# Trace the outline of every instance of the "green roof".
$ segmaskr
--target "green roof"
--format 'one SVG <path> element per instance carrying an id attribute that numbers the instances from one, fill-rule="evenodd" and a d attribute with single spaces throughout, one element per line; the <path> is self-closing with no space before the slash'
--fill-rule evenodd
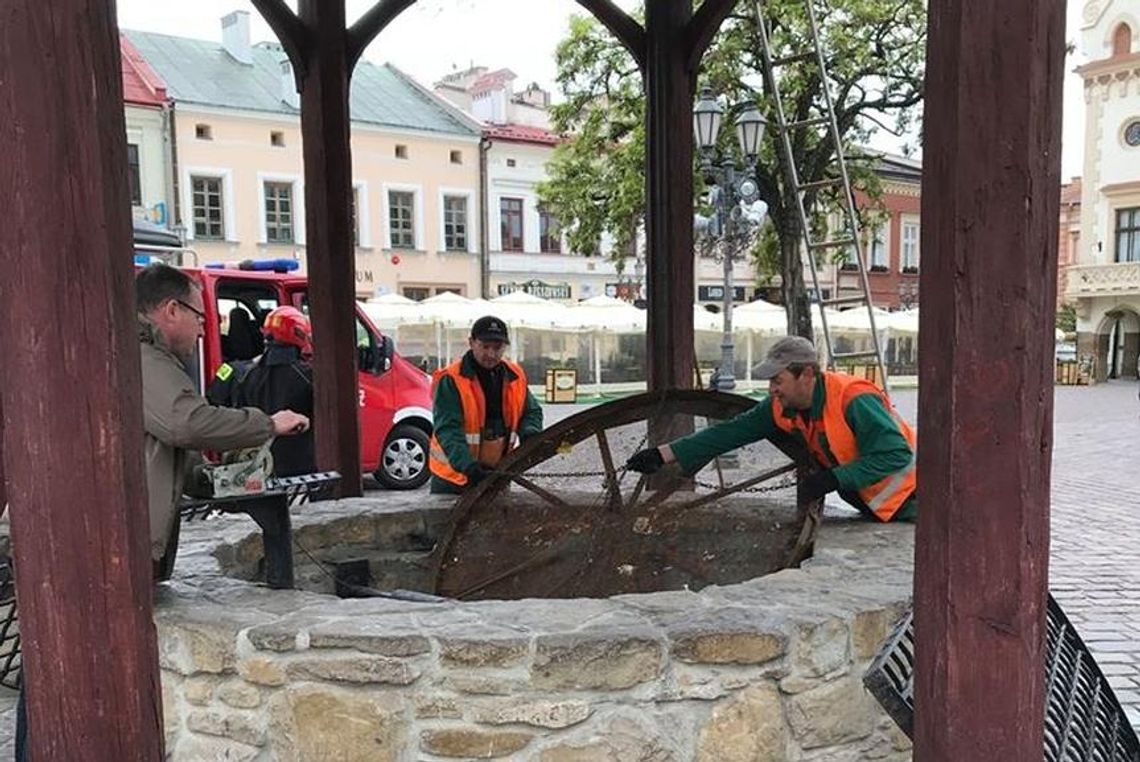
<path id="1" fill-rule="evenodd" d="M 289 106 L 281 98 L 281 62 L 288 57 L 278 43 L 260 43 L 251 47 L 253 65 L 240 63 L 229 55 L 219 43 L 137 31 L 124 31 L 126 35 L 166 84 L 168 96 L 176 102 L 292 115 L 297 117 L 299 110 Z M 354 122 L 439 133 L 479 136 L 479 128 L 442 100 L 417 84 L 408 76 L 389 64 L 376 65 L 361 59 L 352 77 L 349 111 Z"/>

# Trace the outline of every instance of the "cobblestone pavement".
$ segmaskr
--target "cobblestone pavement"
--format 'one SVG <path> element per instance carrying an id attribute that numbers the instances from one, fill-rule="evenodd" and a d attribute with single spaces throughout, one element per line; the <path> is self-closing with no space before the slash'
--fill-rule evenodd
<path id="1" fill-rule="evenodd" d="M 1134 725 L 1140 728 L 1140 569 L 1135 548 L 1140 541 L 1140 529 L 1131 520 L 1140 517 L 1134 484 L 1137 445 L 1140 441 L 1140 410 L 1136 382 L 1116 382 L 1092 387 L 1058 387 L 1056 391 L 1052 512 L 1050 588 L 1096 657 Z M 0 759 L 11 759 L 15 692 L 0 687 Z M 917 392 L 905 389 L 894 394 L 896 405 L 910 421 L 916 418 Z M 585 408 L 579 405 L 547 406 L 547 425 Z"/>

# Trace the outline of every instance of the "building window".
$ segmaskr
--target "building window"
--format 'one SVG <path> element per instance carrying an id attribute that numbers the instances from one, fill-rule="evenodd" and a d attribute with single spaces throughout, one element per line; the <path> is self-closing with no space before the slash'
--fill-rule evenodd
<path id="1" fill-rule="evenodd" d="M 515 198 L 504 198 L 500 199 L 501 209 L 501 250 L 506 251 L 515 251 L 520 252 L 524 250 L 523 239 L 523 200 Z"/>
<path id="2" fill-rule="evenodd" d="M 405 191 L 389 191 L 388 197 L 389 201 L 390 248 L 415 249 L 414 218 L 414 193 Z"/>
<path id="3" fill-rule="evenodd" d="M 285 137 L 283 131 L 271 131 L 270 136 L 270 142 L 273 147 L 285 147 Z"/>
<path id="4" fill-rule="evenodd" d="M 293 187 L 291 183 L 273 182 L 265 182 L 264 186 L 265 208 L 266 240 L 270 243 L 294 243 L 294 220 L 292 200 Z"/>
<path id="5" fill-rule="evenodd" d="M 512 168 L 516 166 L 516 160 L 512 158 L 508 158 L 507 160 L 506 158 L 506 166 Z"/>
<path id="6" fill-rule="evenodd" d="M 887 270 L 889 266 L 889 258 L 886 236 L 886 230 L 885 225 L 880 225 L 873 230 L 870 245 L 870 270 L 874 272 L 882 272 Z"/>
<path id="7" fill-rule="evenodd" d="M 212 129 L 210 125 L 201 123 L 195 125 L 195 138 L 202 140 L 212 140 Z"/>
<path id="8" fill-rule="evenodd" d="M 408 153 L 407 146 L 403 144 L 397 144 L 394 150 L 394 154 L 397 159 L 408 159 Z"/>
<path id="9" fill-rule="evenodd" d="M 462 151 L 458 150 L 451 150 L 449 153 L 449 159 L 451 164 L 462 164 Z"/>
<path id="10" fill-rule="evenodd" d="M 127 148 L 128 174 L 128 178 L 131 202 L 133 206 L 142 206 L 141 189 L 141 179 L 139 155 L 139 149 L 137 144 L 128 143 Z"/>
<path id="11" fill-rule="evenodd" d="M 405 297 L 414 301 L 421 301 L 428 298 L 430 295 L 430 290 L 428 287 L 408 286 L 402 288 L 403 294 Z"/>
<path id="12" fill-rule="evenodd" d="M 540 252 L 545 253 L 552 253 L 557 254 L 561 253 L 561 239 L 560 230 L 557 219 L 550 211 L 539 208 L 540 239 Z"/>
<path id="13" fill-rule="evenodd" d="M 1116 210 L 1116 222 L 1115 239 L 1116 243 L 1115 254 L 1116 262 L 1140 262 L 1140 206 Z"/>
<path id="14" fill-rule="evenodd" d="M 1119 56 L 1128 55 L 1131 51 L 1132 35 L 1130 26 L 1126 23 L 1121 23 L 1115 28 L 1113 36 L 1113 56 Z"/>
<path id="15" fill-rule="evenodd" d="M 217 177 L 196 177 L 191 177 L 192 201 L 192 213 L 195 239 L 222 240 L 225 235 L 223 211 L 222 179 Z"/>
<path id="16" fill-rule="evenodd" d="M 449 251 L 466 251 L 468 247 L 467 198 L 459 196 L 444 196 L 444 233 L 445 249 Z"/>
<path id="17" fill-rule="evenodd" d="M 902 227 L 902 273 L 917 273 L 919 268 L 920 225 L 916 222 L 903 222 Z"/>

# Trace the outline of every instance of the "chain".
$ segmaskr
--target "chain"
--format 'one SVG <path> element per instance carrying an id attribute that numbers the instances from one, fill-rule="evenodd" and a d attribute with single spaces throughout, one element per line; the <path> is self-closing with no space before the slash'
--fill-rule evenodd
<path id="1" fill-rule="evenodd" d="M 744 488 L 736 491 L 743 493 L 753 493 L 757 494 L 774 492 L 795 487 L 796 483 L 795 480 L 783 480 L 785 481 L 770 485 L 750 487 Z M 715 490 L 723 490 L 719 485 L 698 480 L 693 480 L 696 485 L 703 488 Z M 725 485 L 724 489 L 731 489 L 733 485 Z"/>
<path id="2" fill-rule="evenodd" d="M 604 477 L 608 475 L 606 471 L 569 471 L 567 472 L 524 472 L 525 478 L 575 478 Z M 758 494 L 769 493 L 794 488 L 797 484 L 794 479 L 786 479 L 778 483 L 767 485 L 750 487 L 738 490 L 737 492 Z M 717 484 L 694 479 L 693 483 L 699 487 L 716 491 L 732 488 L 731 483 L 722 487 Z M 493 471 L 494 474 L 510 475 L 512 472 L 502 471 Z M 622 468 L 614 472 L 616 477 L 628 469 Z"/>

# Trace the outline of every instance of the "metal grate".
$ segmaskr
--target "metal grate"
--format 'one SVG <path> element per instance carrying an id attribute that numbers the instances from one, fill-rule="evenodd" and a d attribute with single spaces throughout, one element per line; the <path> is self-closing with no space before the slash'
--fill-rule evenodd
<path id="1" fill-rule="evenodd" d="M 21 652 L 14 580 L 11 558 L 7 556 L 0 556 L 0 684 L 10 688 L 18 688 L 21 670 Z"/>
<path id="2" fill-rule="evenodd" d="M 1140 742 L 1103 674 L 1059 604 L 1050 595 L 1047 609 L 1046 704 L 1044 762 L 1061 762 L 1071 760 L 1094 760 L 1108 762 L 1140 762 Z M 884 642 L 864 677 L 864 684 L 908 737 L 913 738 L 914 702 L 913 690 L 914 644 L 913 612 L 908 612 Z"/>

